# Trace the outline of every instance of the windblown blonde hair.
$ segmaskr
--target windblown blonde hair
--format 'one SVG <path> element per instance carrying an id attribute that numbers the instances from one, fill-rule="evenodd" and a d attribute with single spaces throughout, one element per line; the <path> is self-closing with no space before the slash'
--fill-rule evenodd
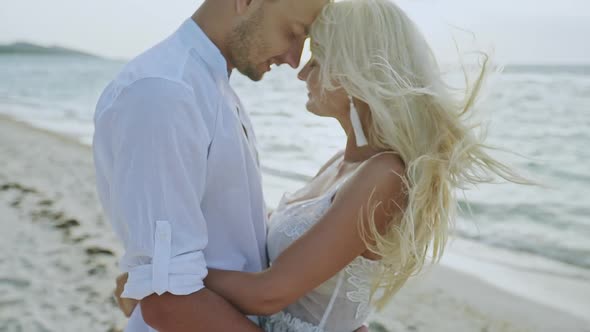
<path id="1" fill-rule="evenodd" d="M 456 189 L 465 189 L 470 185 L 494 181 L 498 176 L 512 182 L 529 183 L 508 167 L 492 158 L 486 151 L 488 147 L 484 145 L 485 131 L 479 123 L 472 123 L 471 111 L 490 66 L 485 55 L 473 84 L 468 84 L 466 89 L 459 95 L 445 84 L 433 53 L 414 23 L 390 0 L 350 0 L 327 4 L 311 29 L 311 51 L 320 65 L 320 84 L 324 91 L 343 87 L 350 96 L 369 104 L 371 121 L 367 137 L 371 146 L 380 150 L 392 150 L 398 153 L 406 166 L 406 173 L 402 175 L 407 189 L 407 204 L 382 234 L 378 232 L 373 219 L 375 209 L 384 202 L 369 202 L 361 215 L 369 215 L 368 230 L 361 221 L 360 231 L 370 250 L 382 257 L 381 261 L 384 268 L 375 279 L 372 296 L 378 288 L 381 295 L 374 301 L 379 309 L 402 287 L 409 277 L 419 272 L 430 255 L 433 263 L 440 259 L 444 251 L 449 231 L 455 219 L 457 206 Z"/>

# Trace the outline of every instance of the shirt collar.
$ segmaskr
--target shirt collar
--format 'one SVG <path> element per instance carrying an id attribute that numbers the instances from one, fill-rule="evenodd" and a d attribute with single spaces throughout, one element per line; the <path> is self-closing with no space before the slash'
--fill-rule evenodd
<path id="1" fill-rule="evenodd" d="M 178 31 L 180 38 L 183 43 L 196 51 L 200 56 L 213 70 L 216 76 L 221 75 L 227 79 L 228 79 L 227 63 L 224 57 L 218 48 L 192 18 L 188 18 L 180 27 Z"/>

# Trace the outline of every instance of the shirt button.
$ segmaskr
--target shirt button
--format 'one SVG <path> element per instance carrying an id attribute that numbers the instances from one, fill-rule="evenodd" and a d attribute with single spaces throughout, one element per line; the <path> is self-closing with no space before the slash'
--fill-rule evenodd
<path id="1" fill-rule="evenodd" d="M 161 240 L 165 240 L 168 239 L 168 235 L 167 232 L 163 231 L 158 231 L 157 236 L 157 238 Z"/>

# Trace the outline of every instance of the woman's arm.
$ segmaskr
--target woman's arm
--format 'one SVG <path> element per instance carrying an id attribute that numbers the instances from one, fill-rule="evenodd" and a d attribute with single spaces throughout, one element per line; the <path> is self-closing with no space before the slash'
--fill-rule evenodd
<path id="1" fill-rule="evenodd" d="M 279 311 L 336 274 L 358 256 L 367 250 L 366 246 L 359 232 L 359 218 L 362 206 L 363 222 L 368 223 L 367 205 L 370 197 L 376 202 L 385 202 L 376 209 L 374 217 L 378 228 L 381 232 L 392 219 L 392 213 L 401 213 L 399 207 L 406 206 L 402 180 L 398 174 L 403 174 L 403 167 L 396 157 L 389 155 L 382 155 L 368 161 L 340 190 L 331 207 L 316 225 L 294 242 L 275 260 L 270 268 L 258 273 L 237 272 L 216 270 L 210 270 L 205 282 L 206 286 L 226 299 L 245 314 L 269 315 Z"/>

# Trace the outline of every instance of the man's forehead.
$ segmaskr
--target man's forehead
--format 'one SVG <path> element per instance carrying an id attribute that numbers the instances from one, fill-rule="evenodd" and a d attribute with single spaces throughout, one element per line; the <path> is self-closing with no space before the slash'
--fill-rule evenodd
<path id="1" fill-rule="evenodd" d="M 297 23 L 301 23 L 303 25 L 307 27 L 313 23 L 313 21 L 320 12 L 324 5 L 328 4 L 330 0 L 281 0 L 285 2 L 288 7 L 288 14 L 291 20 Z"/>

